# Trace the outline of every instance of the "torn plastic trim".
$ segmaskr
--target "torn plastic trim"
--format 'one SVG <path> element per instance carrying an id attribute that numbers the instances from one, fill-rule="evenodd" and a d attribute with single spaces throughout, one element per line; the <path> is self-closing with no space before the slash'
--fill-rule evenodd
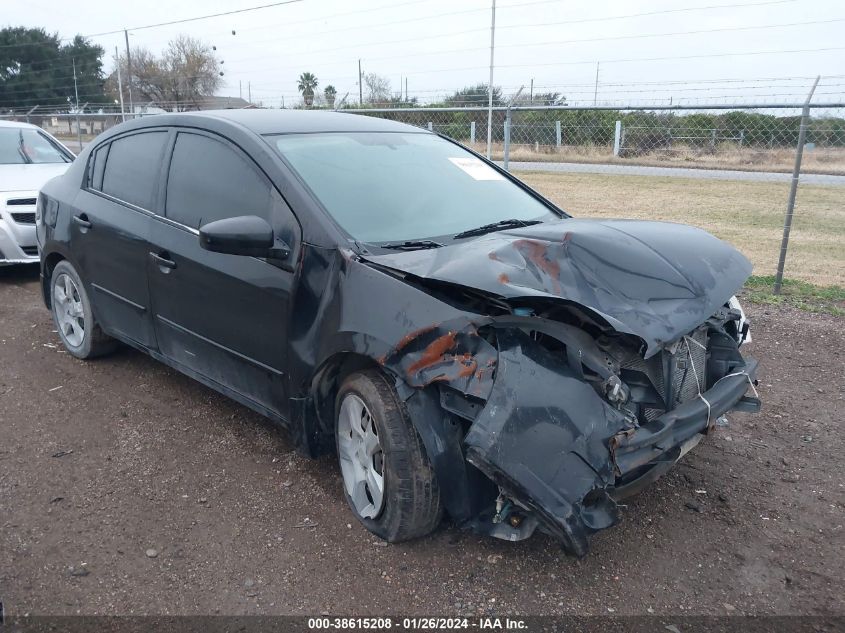
<path id="1" fill-rule="evenodd" d="M 668 451 L 684 442 L 696 434 L 708 430 L 718 417 L 736 407 L 755 403 L 759 411 L 759 399 L 743 398 L 746 392 L 755 379 L 758 362 L 753 357 L 747 357 L 744 363 L 734 367 L 730 373 L 720 378 L 710 389 L 696 397 L 659 416 L 646 425 L 620 432 L 611 439 L 610 448 L 617 474 L 621 476 L 658 459 Z"/>
<path id="2" fill-rule="evenodd" d="M 549 351 L 519 328 L 498 329 L 499 364 L 490 397 L 464 438 L 467 461 L 484 473 L 517 502 L 537 514 L 545 529 L 558 537 L 572 554 L 583 556 L 588 552 L 588 535 L 618 522 L 617 508 L 606 492 L 616 479 L 606 442 L 617 432 L 628 427 L 628 419 L 625 414 L 606 403 L 589 383 L 583 380 L 564 358 Z"/>

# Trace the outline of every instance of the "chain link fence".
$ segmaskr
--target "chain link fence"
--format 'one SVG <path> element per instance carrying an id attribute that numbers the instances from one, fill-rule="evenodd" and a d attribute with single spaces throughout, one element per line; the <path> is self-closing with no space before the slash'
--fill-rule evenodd
<path id="1" fill-rule="evenodd" d="M 746 106 L 742 104 L 728 108 L 563 108 L 512 108 L 509 116 L 506 108 L 493 109 L 491 158 L 503 160 L 518 162 L 559 162 L 702 168 L 772 172 L 791 172 L 799 133 L 802 105 Z M 421 108 L 404 109 L 352 110 L 361 114 L 386 118 L 429 129 L 459 141 L 482 153 L 487 151 L 487 108 Z M 802 173 L 845 175 L 845 104 L 822 104 L 812 106 Z"/>

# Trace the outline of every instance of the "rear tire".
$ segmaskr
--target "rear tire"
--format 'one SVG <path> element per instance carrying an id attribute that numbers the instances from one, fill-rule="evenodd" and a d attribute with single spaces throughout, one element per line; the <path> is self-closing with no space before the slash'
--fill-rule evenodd
<path id="1" fill-rule="evenodd" d="M 351 374 L 344 382 L 337 396 L 335 434 L 346 499 L 358 520 L 371 532 L 390 542 L 399 542 L 423 536 L 433 531 L 441 521 L 443 512 L 437 480 L 420 439 L 409 418 L 406 410 L 387 377 L 376 369 Z"/>
<path id="2" fill-rule="evenodd" d="M 117 346 L 117 341 L 105 334 L 95 320 L 89 298 L 79 275 L 70 262 L 63 260 L 54 267 L 50 280 L 50 304 L 54 323 L 64 346 L 71 355 L 81 359 L 89 359 L 113 352 Z"/>

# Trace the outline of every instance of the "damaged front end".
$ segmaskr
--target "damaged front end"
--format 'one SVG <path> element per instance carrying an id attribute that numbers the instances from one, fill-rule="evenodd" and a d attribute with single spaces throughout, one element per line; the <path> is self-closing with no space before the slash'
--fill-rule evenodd
<path id="1" fill-rule="evenodd" d="M 744 395 L 755 382 L 756 360 L 743 358 L 738 349 L 748 330 L 740 310 L 726 305 L 700 326 L 646 359 L 642 342 L 637 337 L 599 329 L 596 323 L 571 324 L 518 309 L 524 316 L 513 314 L 440 324 L 411 333 L 379 362 L 400 375 L 411 417 L 431 421 L 445 413 L 448 420 L 437 441 L 421 432 L 436 471 L 445 475 L 453 518 L 484 533 L 508 540 L 527 539 L 537 527 L 558 537 L 567 550 L 580 557 L 588 552 L 588 536 L 619 521 L 616 501 L 636 493 L 660 476 L 712 429 L 717 418 L 730 410 L 758 411 L 760 400 Z M 479 472 L 495 485 L 484 485 L 471 477 Z"/>
<path id="2" fill-rule="evenodd" d="M 487 403 L 473 422 L 464 440 L 467 460 L 495 482 L 517 511 L 537 516 L 541 526 L 561 539 L 567 549 L 580 557 L 587 553 L 589 535 L 618 522 L 616 501 L 637 492 L 660 476 L 713 427 L 716 419 L 730 409 L 759 410 L 759 399 L 744 396 L 755 379 L 756 361 L 741 357 L 737 342 L 724 326 L 736 316 L 726 309 L 646 361 L 630 336 L 605 336 L 594 340 L 577 329 L 552 322 L 537 324 L 508 320 L 495 324 L 499 352 L 497 376 Z"/>
<path id="3" fill-rule="evenodd" d="M 556 536 L 577 557 L 587 554 L 589 535 L 619 522 L 617 501 L 635 493 L 660 476 L 712 429 L 717 418 L 731 410 L 758 411 L 761 404 L 754 391 L 757 362 L 740 354 L 739 346 L 750 338 L 742 309 L 730 295 L 751 272 L 747 260 L 725 243 L 696 229 L 653 223 L 567 221 L 501 233 L 457 248 L 447 247 L 431 252 L 369 257 L 370 264 L 450 304 L 472 306 L 466 316 L 411 332 L 378 361 L 397 376 L 397 383 L 441 483 L 446 507 L 455 522 L 506 540 L 526 539 L 538 528 Z"/>

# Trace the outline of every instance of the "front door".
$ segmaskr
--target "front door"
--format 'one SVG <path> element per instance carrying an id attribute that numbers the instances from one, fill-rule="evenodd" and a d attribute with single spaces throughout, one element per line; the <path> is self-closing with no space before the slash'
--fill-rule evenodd
<path id="1" fill-rule="evenodd" d="M 198 228 L 208 222 L 241 215 L 256 215 L 267 219 L 274 228 L 296 225 L 294 217 L 266 177 L 241 150 L 220 137 L 194 132 L 178 132 L 173 150 L 166 186 L 164 217 L 153 220 L 149 258 L 149 282 L 154 314 L 155 331 L 160 351 L 176 364 L 194 372 L 282 416 L 287 418 L 286 355 L 288 320 L 294 275 L 263 259 L 210 252 L 199 247 Z"/>

